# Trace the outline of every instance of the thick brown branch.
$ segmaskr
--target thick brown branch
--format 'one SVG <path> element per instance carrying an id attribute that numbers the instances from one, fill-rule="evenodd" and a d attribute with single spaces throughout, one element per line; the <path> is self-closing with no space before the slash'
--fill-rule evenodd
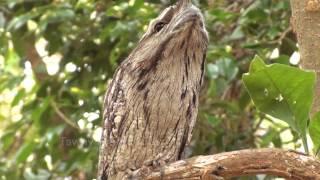
<path id="1" fill-rule="evenodd" d="M 212 179 L 227 178 L 250 175 L 265 174 L 277 176 L 295 180 L 320 180 L 320 161 L 312 157 L 297 152 L 272 148 L 270 149 L 240 150 L 240 151 L 229 152 L 206 156 L 199 156 L 184 160 L 181 160 L 170 164 L 157 171 L 153 172 L 148 178 L 149 180 L 164 179 Z"/>

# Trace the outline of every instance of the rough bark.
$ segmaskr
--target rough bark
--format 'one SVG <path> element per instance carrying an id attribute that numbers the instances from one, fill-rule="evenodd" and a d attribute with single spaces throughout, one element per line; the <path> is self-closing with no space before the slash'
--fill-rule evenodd
<path id="1" fill-rule="evenodd" d="M 296 152 L 277 149 L 258 149 L 256 150 L 245 150 L 229 152 L 206 156 L 199 156 L 188 159 L 175 162 L 153 172 L 147 179 L 150 180 L 155 180 L 178 179 L 195 180 L 200 179 L 205 180 L 214 179 L 228 179 L 234 177 L 262 174 L 267 174 L 294 180 L 320 180 L 320 161 L 310 156 Z"/>
<path id="2" fill-rule="evenodd" d="M 314 97 L 320 97 L 320 36 L 320 0 L 291 0 L 292 12 L 292 20 L 291 18 L 293 29 L 297 36 L 301 58 L 301 64 L 303 68 L 311 70 L 316 71 L 317 75 L 316 93 Z M 312 114 L 320 110 L 320 98 L 315 98 L 313 106 Z"/>

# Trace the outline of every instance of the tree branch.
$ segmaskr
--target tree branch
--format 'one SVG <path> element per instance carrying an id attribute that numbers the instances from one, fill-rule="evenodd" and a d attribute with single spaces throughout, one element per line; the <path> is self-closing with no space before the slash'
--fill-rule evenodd
<path id="1" fill-rule="evenodd" d="M 148 176 L 147 180 L 168 179 L 186 179 L 190 180 L 203 179 L 207 180 L 210 179 L 221 179 L 241 176 L 263 174 L 272 175 L 294 180 L 309 180 L 313 179 L 316 180 L 320 179 L 320 161 L 313 157 L 300 153 L 294 151 L 277 149 L 270 148 L 270 149 L 241 150 L 239 151 L 229 152 L 206 156 L 199 156 L 184 160 L 177 161 L 166 166 L 154 172 Z"/>
<path id="2" fill-rule="evenodd" d="M 50 103 L 54 110 L 60 118 L 72 127 L 78 130 L 82 130 L 76 125 L 78 124 L 76 124 L 70 119 L 60 110 L 55 102 L 51 101 L 51 103 Z"/>

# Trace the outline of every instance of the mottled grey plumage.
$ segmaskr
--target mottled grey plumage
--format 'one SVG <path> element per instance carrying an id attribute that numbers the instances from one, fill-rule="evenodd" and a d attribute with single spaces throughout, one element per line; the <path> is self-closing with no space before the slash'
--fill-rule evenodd
<path id="1" fill-rule="evenodd" d="M 202 15 L 198 8 L 192 5 L 190 0 L 181 0 L 177 4 L 166 9 L 153 21 L 149 24 L 149 28 L 136 47 L 125 61 L 119 66 L 107 91 L 104 106 L 104 119 L 99 161 L 98 179 L 128 179 L 133 176 L 141 175 L 140 170 L 149 166 L 151 162 L 171 162 L 180 159 L 186 144 L 190 141 L 197 114 L 200 88 L 203 81 L 205 54 L 207 48 L 208 38 Z"/>

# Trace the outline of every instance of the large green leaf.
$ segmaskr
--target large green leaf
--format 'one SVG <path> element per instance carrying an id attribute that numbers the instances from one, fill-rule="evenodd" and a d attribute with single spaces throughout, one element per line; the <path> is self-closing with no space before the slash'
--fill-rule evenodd
<path id="1" fill-rule="evenodd" d="M 285 121 L 295 130 L 304 136 L 306 132 L 309 116 L 309 114 L 312 103 L 314 93 L 315 73 L 311 72 L 307 72 L 290 66 L 279 64 L 265 65 L 260 57 L 256 56 L 252 62 L 250 68 L 249 73 L 243 75 L 243 81 L 254 103 L 259 110 L 274 117 Z"/>

